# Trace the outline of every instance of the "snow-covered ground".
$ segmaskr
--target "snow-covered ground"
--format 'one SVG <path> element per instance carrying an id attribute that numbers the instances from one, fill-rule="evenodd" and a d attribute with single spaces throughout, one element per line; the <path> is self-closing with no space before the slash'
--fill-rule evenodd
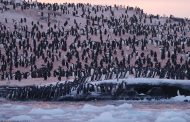
<path id="1" fill-rule="evenodd" d="M 108 83 L 118 83 L 125 82 L 129 84 L 150 84 L 157 85 L 165 83 L 168 84 L 177 84 L 186 85 L 190 85 L 190 80 L 180 80 L 168 79 L 164 79 L 148 78 L 129 78 L 125 79 L 120 79 L 116 80 L 118 79 L 107 80 L 97 81 L 93 82 L 93 84 Z"/>
<path id="2" fill-rule="evenodd" d="M 156 101 L 152 102 L 146 101 L 137 102 L 133 101 L 132 102 L 120 101 L 105 101 L 83 102 L 12 102 L 4 103 L 0 105 L 0 120 L 13 121 L 20 121 L 24 120 L 31 121 L 54 121 L 77 122 L 190 122 L 190 103 L 180 102 L 181 99 L 174 98 L 170 100 Z"/>
<path id="3" fill-rule="evenodd" d="M 113 79 L 109 80 L 93 81 L 94 82 L 88 81 L 92 83 L 92 84 L 109 83 L 117 83 L 126 82 L 128 84 L 140 84 L 138 83 L 144 84 L 148 84 L 157 85 L 165 83 L 166 84 L 175 84 L 186 85 L 190 85 L 190 80 L 181 80 L 167 79 L 151 78 L 138 78 L 130 77 L 126 79 Z M 50 78 L 46 81 L 43 80 L 43 78 L 29 79 L 24 80 L 20 81 L 14 81 L 16 80 L 10 81 L 2 81 L 0 82 L 0 86 L 8 85 L 9 86 L 21 86 L 38 85 L 47 85 L 60 83 L 64 83 L 66 81 L 66 79 L 61 80 L 63 81 L 58 81 L 57 78 L 52 77 Z M 70 78 L 69 80 L 68 78 L 67 81 L 73 81 L 73 78 Z"/>

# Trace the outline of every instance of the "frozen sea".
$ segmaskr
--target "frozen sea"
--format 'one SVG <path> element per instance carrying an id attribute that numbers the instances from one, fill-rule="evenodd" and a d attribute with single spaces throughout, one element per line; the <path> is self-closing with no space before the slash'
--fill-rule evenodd
<path id="1" fill-rule="evenodd" d="M 35 121 L 43 122 L 41 121 L 47 122 L 51 121 L 74 122 L 190 122 L 190 103 L 172 100 L 150 101 L 129 101 L 121 100 L 119 101 L 101 101 L 79 102 L 33 102 L 35 101 L 29 102 L 14 102 L 6 101 L 0 102 L 0 121 Z"/>

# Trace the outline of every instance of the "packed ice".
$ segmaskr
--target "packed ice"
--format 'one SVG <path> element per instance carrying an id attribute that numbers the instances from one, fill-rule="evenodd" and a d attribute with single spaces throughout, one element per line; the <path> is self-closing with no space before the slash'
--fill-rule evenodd
<path id="1" fill-rule="evenodd" d="M 103 122 L 107 121 L 112 122 L 127 122 L 125 121 L 132 122 L 190 122 L 190 108 L 186 107 L 190 105 L 189 103 L 180 102 L 176 102 L 176 98 L 172 98 L 168 103 L 166 102 L 140 102 L 112 101 L 104 101 L 82 102 L 62 102 L 64 103 L 56 102 L 23 102 L 17 103 L 19 102 L 4 103 L 0 105 L 0 121 L 55 121 L 59 121 L 80 122 Z"/>

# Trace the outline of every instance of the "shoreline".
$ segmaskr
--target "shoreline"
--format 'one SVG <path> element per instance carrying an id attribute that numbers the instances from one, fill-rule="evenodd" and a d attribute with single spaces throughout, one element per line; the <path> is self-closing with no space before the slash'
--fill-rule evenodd
<path id="1" fill-rule="evenodd" d="M 150 84 L 154 85 L 163 84 L 171 84 L 186 85 L 190 85 L 190 80 L 170 79 L 151 78 L 140 78 L 130 77 L 126 79 L 125 78 L 113 79 L 103 79 L 90 81 L 91 77 L 92 76 L 86 78 L 86 80 L 87 83 L 93 84 L 114 83 L 112 84 L 117 83 L 126 82 L 128 84 Z M 75 78 L 67 78 L 69 79 L 64 78 L 60 81 L 56 78 L 54 77 L 52 77 L 47 80 L 43 80 L 43 78 L 28 79 L 24 79 L 20 81 L 15 80 L 5 81 L 0 81 L 0 87 L 20 87 L 35 86 L 39 86 L 56 85 L 58 83 L 65 83 L 67 81 L 71 82 L 75 80 Z"/>
<path id="2" fill-rule="evenodd" d="M 169 99 L 175 97 L 179 95 L 190 96 L 190 84 L 188 85 L 184 83 L 179 84 L 180 80 L 179 82 L 171 83 L 171 81 L 167 83 L 167 82 L 152 83 L 148 82 L 134 83 L 132 82 L 128 83 L 121 80 L 121 82 L 114 82 L 116 81 L 108 82 L 99 81 L 97 84 L 92 82 L 80 82 L 80 83 L 76 85 L 77 81 L 68 82 L 53 84 L 55 85 L 35 86 L 19 86 L 21 87 L 11 86 L 13 87 L 8 86 L 0 87 L 0 95 L 9 100 L 18 101 L 26 101 L 30 100 L 43 101 L 80 101 L 103 100 L 144 100 L 146 99 L 152 101 L 150 100 L 156 99 L 154 100 Z M 186 102 L 190 102 L 189 100 L 183 100 Z"/>

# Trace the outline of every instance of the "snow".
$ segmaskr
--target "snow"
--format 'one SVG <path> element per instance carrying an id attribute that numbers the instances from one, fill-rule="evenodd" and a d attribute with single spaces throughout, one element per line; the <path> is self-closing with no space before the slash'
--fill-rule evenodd
<path id="1" fill-rule="evenodd" d="M 124 101 L 110 101 L 88 102 L 19 102 L 5 103 L 0 105 L 0 121 L 8 120 L 13 121 L 65 121 L 63 120 L 69 121 L 76 122 L 74 121 L 81 122 L 190 122 L 190 103 L 178 102 L 162 103 L 154 101 L 150 102 L 132 102 L 126 103 L 128 102 Z M 22 108 L 16 110 L 13 108 Z"/>
<path id="2" fill-rule="evenodd" d="M 190 80 L 182 80 L 166 79 L 150 78 L 137 78 L 129 77 L 131 78 L 123 79 L 118 79 L 120 80 L 114 79 L 108 80 L 92 81 L 88 81 L 89 83 L 94 84 L 112 83 L 114 84 L 119 83 L 126 82 L 128 84 L 150 84 L 154 85 L 165 84 L 175 84 L 186 85 L 190 85 Z M 64 80 L 60 81 L 56 81 L 58 80 L 54 78 L 52 78 L 47 81 L 43 81 L 42 79 L 32 79 L 34 80 L 29 79 L 28 81 L 16 82 L 18 81 L 10 82 L 13 83 L 9 85 L 14 86 L 19 86 L 34 85 L 34 84 L 40 86 L 56 85 L 58 83 L 63 83 L 63 85 L 66 81 L 69 82 L 73 82 L 73 79 Z M 1 84 L 0 82 L 1 85 L 5 85 L 3 84 Z"/>
<path id="3" fill-rule="evenodd" d="M 121 108 L 116 111 L 111 110 L 109 111 L 105 111 L 98 116 L 88 121 L 91 122 L 103 122 L 107 121 L 112 122 L 127 122 L 125 121 L 134 122 L 144 122 L 151 121 L 153 116 L 158 116 L 155 121 L 156 122 L 187 122 L 186 118 L 187 119 L 189 119 L 189 115 L 183 112 L 174 110 L 168 110 L 159 112 L 157 111 L 151 110 L 153 111 L 147 110 L 135 110 L 134 108 L 132 109 L 126 109 L 121 107 Z"/>
<path id="4" fill-rule="evenodd" d="M 21 115 L 19 116 L 15 116 L 9 119 L 9 120 L 18 121 L 29 121 L 34 120 L 29 116 L 25 115 Z"/>
<path id="5" fill-rule="evenodd" d="M 126 82 L 128 84 L 150 84 L 154 85 L 165 84 L 175 84 L 186 85 L 190 85 L 190 80 L 182 80 L 166 79 L 150 78 L 137 78 L 129 77 L 131 78 L 123 79 L 118 79 L 120 80 L 114 79 L 108 80 L 92 81 L 88 81 L 89 83 L 94 84 L 112 83 L 114 84 L 119 83 Z M 34 78 L 34 81 L 30 82 L 31 80 L 31 79 L 25 82 L 25 81 L 21 82 L 17 82 L 15 81 L 11 83 L 14 83 L 10 85 L 15 86 L 17 84 L 18 86 L 33 85 L 35 84 L 39 86 L 44 86 L 45 84 L 45 86 L 49 85 L 53 84 L 51 85 L 56 85 L 58 83 L 65 83 L 66 81 L 66 80 L 58 81 L 54 78 L 53 78 L 46 81 L 41 82 L 41 79 L 37 79 L 36 82 Z M 68 81 L 67 79 L 67 82 L 73 82 L 73 79 L 69 79 Z M 3 84 L 1 84 L 0 82 L 1 85 L 5 85 Z"/>
<path id="6" fill-rule="evenodd" d="M 30 113 L 31 114 L 41 114 L 44 115 L 42 114 L 50 115 L 63 114 L 64 114 L 64 111 L 60 109 L 47 109 L 35 108 L 37 109 L 32 109 Z"/>
<path id="7" fill-rule="evenodd" d="M 45 120 L 54 119 L 52 117 L 45 115 L 40 118 L 44 120 L 45 118 Z"/>
<path id="8" fill-rule="evenodd" d="M 96 84 L 109 83 L 119 83 L 126 82 L 128 84 L 150 84 L 154 85 L 165 84 L 177 84 L 186 85 L 190 85 L 190 80 L 180 80 L 168 79 L 164 79 L 148 78 L 129 78 L 127 79 L 121 79 L 117 80 L 117 79 L 112 80 L 108 80 L 96 81 L 92 82 L 92 84 Z"/>
<path id="9" fill-rule="evenodd" d="M 183 114 L 180 112 L 179 113 L 174 111 L 167 111 L 162 113 L 161 113 L 158 118 L 157 118 L 155 122 L 188 122 L 183 118 L 190 118 L 188 116 Z"/>
<path id="10" fill-rule="evenodd" d="M 125 120 L 117 119 L 114 118 L 110 112 L 105 112 L 103 113 L 99 116 L 89 121 L 90 122 L 125 122 Z"/>
<path id="11" fill-rule="evenodd" d="M 178 101 L 182 102 L 186 100 L 189 101 L 190 101 L 190 96 L 179 95 L 181 96 L 172 97 L 171 100 L 174 101 Z"/>
<path id="12" fill-rule="evenodd" d="M 16 106 L 12 106 L 12 109 L 17 110 L 24 110 L 28 108 L 27 106 L 22 105 L 18 105 Z"/>
<path id="13" fill-rule="evenodd" d="M 108 111 L 122 109 L 128 109 L 132 108 L 132 105 L 130 104 L 124 103 L 126 104 L 123 104 L 119 106 L 110 105 L 102 106 L 100 107 L 87 104 L 85 105 L 84 106 L 81 110 L 81 112 L 95 112 L 93 111 L 97 112 L 100 111 L 98 112 L 104 111 Z"/>
<path id="14" fill-rule="evenodd" d="M 185 96 L 180 94 L 179 89 L 177 92 L 177 96 L 171 98 L 170 101 L 175 101 L 179 102 L 190 101 L 190 96 Z"/>

